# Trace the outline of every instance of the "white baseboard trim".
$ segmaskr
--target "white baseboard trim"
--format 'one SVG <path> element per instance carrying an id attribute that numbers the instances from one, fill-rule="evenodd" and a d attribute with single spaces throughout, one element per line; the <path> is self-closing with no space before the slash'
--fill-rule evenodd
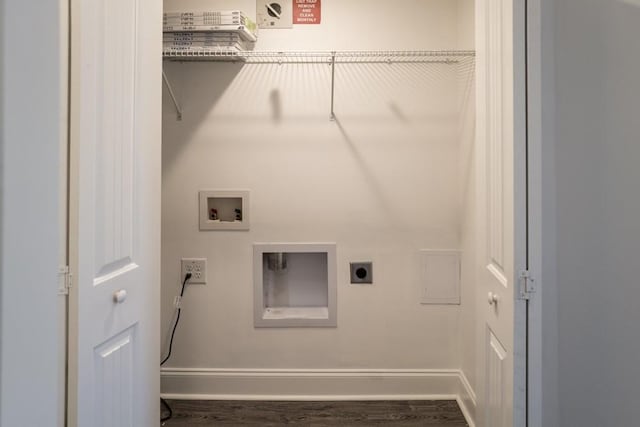
<path id="1" fill-rule="evenodd" d="M 397 400 L 401 401 L 410 400 L 454 400 L 458 401 L 458 396 L 454 395 L 433 395 L 429 394 L 421 395 L 320 395 L 256 395 L 220 394 L 180 394 L 162 393 L 161 398 L 171 400 L 204 400 L 227 401 L 306 401 L 310 402 L 331 401 L 386 401 Z"/>
<path id="2" fill-rule="evenodd" d="M 467 378 L 463 371 L 459 371 L 459 388 L 456 400 L 469 426 L 470 427 L 475 427 L 476 411 L 476 395 Z"/>
<path id="3" fill-rule="evenodd" d="M 459 382 L 459 370 L 372 370 L 350 369 L 328 370 L 278 369 L 208 369 L 162 368 L 162 394 L 172 398 L 180 396 L 199 396 L 200 398 L 221 399 L 311 400 L 395 399 L 426 398 L 440 399 L 449 398 L 458 394 Z"/>
<path id="4" fill-rule="evenodd" d="M 183 368 L 161 368 L 162 397 L 166 399 L 189 400 L 266 400 L 309 401 L 370 400 L 456 400 L 470 426 L 474 427 L 475 409 L 475 394 L 462 371 L 454 369 L 386 369 L 205 369 Z"/>

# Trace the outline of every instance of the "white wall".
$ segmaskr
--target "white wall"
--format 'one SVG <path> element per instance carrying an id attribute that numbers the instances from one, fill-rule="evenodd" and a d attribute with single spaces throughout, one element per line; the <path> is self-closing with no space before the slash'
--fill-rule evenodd
<path id="1" fill-rule="evenodd" d="M 165 95 L 163 141 L 163 336 L 167 335 L 172 312 L 172 300 L 179 288 L 179 261 L 181 257 L 207 257 L 209 284 L 188 287 L 170 366 L 205 368 L 460 368 L 461 362 L 459 334 L 463 320 L 459 306 L 420 306 L 415 255 L 420 248 L 441 249 L 460 248 L 462 227 L 460 162 L 461 86 L 470 80 L 451 65 L 342 65 L 336 69 L 336 122 L 329 122 L 329 67 L 325 65 L 250 65 L 203 63 L 189 64 L 165 63 L 165 69 L 184 108 L 184 121 L 177 122 L 171 101 Z M 266 50 L 453 49 L 459 46 L 458 3 L 442 0 L 372 3 L 366 0 L 342 1 L 324 1 L 322 26 L 297 26 L 292 30 L 262 31 L 257 48 Z M 253 329 L 252 313 L 251 243 L 263 241 L 330 241 L 338 244 L 338 329 Z M 253 193 L 250 232 L 198 232 L 197 191 L 218 188 L 249 188 Z M 373 260 L 375 282 L 373 286 L 349 286 L 348 262 Z M 165 1 L 165 10 L 208 8 L 210 2 Z M 220 1 L 215 8 L 241 8 L 254 15 L 254 1 Z M 391 21 L 383 31 L 371 22 L 387 17 Z M 465 364 L 474 365 L 466 355 Z"/>
<path id="2" fill-rule="evenodd" d="M 461 111 L 459 127 L 460 150 L 458 155 L 460 183 L 461 235 L 462 268 L 461 295 L 461 315 L 459 335 L 459 351 L 461 359 L 461 369 L 474 390 L 476 386 L 475 331 L 476 316 L 475 311 L 476 290 L 475 271 L 476 262 L 475 255 L 476 243 L 475 239 L 476 209 L 475 200 L 476 196 L 474 144 L 475 140 L 475 70 L 463 70 L 459 91 Z M 458 45 L 460 49 L 475 49 L 475 0 L 458 0 Z"/>
<path id="3" fill-rule="evenodd" d="M 58 161 L 60 126 L 60 57 L 58 10 L 58 2 L 45 2 L 35 7 L 31 3 L 18 0 L 1 0 L 0 5 L 0 91 L 2 98 L 0 109 L 0 323 L 0 426 L 32 425 L 37 426 L 54 425 L 57 415 L 58 393 L 57 265 L 60 236 L 58 231 L 59 175 Z M 28 18 L 29 25 L 23 25 Z"/>
<path id="4" fill-rule="evenodd" d="M 640 2 L 633 0 L 556 0 L 555 22 L 557 130 L 556 141 L 557 217 L 557 251 L 559 366 L 558 370 L 560 426 L 603 426 L 637 425 L 640 418 L 639 394 L 640 372 L 636 366 L 640 357 L 640 311 L 638 307 L 640 296 L 637 268 L 640 249 L 640 199 L 638 195 L 640 147 L 640 83 L 640 46 L 637 41 L 640 21 Z"/>

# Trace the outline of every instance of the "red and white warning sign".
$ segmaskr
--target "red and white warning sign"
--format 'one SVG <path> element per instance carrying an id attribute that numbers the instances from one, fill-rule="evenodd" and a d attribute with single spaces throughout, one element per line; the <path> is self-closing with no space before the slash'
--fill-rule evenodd
<path id="1" fill-rule="evenodd" d="M 321 0 L 294 0 L 293 9 L 293 24 L 321 24 Z"/>

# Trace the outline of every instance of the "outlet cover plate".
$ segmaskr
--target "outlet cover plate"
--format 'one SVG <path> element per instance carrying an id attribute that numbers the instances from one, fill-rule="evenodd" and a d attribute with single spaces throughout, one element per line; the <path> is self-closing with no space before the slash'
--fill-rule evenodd
<path id="1" fill-rule="evenodd" d="M 293 17 L 292 0 L 256 0 L 256 19 L 259 29 L 289 29 L 293 27 Z"/>
<path id="2" fill-rule="evenodd" d="M 203 284 L 203 285 L 207 283 L 207 260 L 204 258 L 181 258 L 181 281 L 185 278 L 187 273 L 191 273 L 192 275 L 191 279 L 189 280 L 188 284 Z"/>

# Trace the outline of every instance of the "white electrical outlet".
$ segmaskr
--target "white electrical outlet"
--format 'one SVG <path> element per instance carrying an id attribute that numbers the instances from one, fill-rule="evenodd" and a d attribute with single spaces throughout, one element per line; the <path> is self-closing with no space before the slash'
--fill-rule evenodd
<path id="1" fill-rule="evenodd" d="M 206 284 L 207 280 L 206 267 L 206 259 L 202 258 L 181 258 L 181 281 L 186 277 L 187 273 L 191 273 L 191 278 L 188 282 L 188 284 Z"/>
<path id="2" fill-rule="evenodd" d="M 292 0 L 256 0 L 256 20 L 260 29 L 272 29 L 293 28 L 293 17 Z"/>

